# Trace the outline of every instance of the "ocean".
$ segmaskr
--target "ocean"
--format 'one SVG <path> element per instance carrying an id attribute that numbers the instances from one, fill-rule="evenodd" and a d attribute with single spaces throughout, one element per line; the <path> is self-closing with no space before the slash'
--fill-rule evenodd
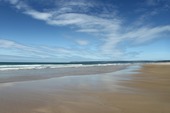
<path id="1" fill-rule="evenodd" d="M 76 68 L 77 66 L 77 68 L 80 67 L 85 67 L 98 66 L 102 66 L 117 65 L 126 65 L 130 63 L 125 63 L 117 62 L 113 63 L 109 62 L 77 62 L 61 63 L 51 63 L 37 62 L 39 63 L 35 62 L 0 62 L 0 71 L 16 70 L 29 70 L 34 69 L 32 70 L 41 69 L 50 69 L 70 67 Z"/>
<path id="2" fill-rule="evenodd" d="M 31 70 L 48 69 L 65 68 L 71 67 L 72 68 L 86 67 L 99 66 L 106 66 L 123 65 L 136 64 L 153 63 L 166 63 L 170 62 L 170 61 L 164 60 L 160 61 L 93 61 L 77 62 L 0 62 L 0 71 L 18 70 Z"/>

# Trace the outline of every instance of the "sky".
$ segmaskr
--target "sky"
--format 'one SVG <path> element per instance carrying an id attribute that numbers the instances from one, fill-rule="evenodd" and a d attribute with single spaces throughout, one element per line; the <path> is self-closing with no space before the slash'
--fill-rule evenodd
<path id="1" fill-rule="evenodd" d="M 0 0 L 0 62 L 59 62 L 82 61 L 107 61 L 130 60 L 170 60 L 170 0 Z"/>

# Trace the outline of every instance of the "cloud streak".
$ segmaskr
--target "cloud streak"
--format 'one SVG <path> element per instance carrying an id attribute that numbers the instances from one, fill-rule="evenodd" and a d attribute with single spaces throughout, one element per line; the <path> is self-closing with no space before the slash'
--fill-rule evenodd
<path id="1" fill-rule="evenodd" d="M 96 53 L 97 54 L 95 54 L 89 51 L 83 51 L 82 50 L 81 55 L 79 50 L 67 49 L 68 48 L 54 47 L 50 47 L 44 46 L 38 47 L 34 46 L 30 46 L 22 44 L 20 44 L 16 42 L 8 40 L 0 39 L 0 53 L 1 59 L 8 58 L 2 56 L 8 56 L 11 60 L 12 58 L 19 59 L 17 58 L 22 59 L 22 58 L 27 59 L 31 58 L 40 60 L 46 59 L 47 61 L 51 59 L 57 61 L 66 61 L 65 58 L 68 59 L 72 57 L 74 58 L 74 57 L 78 59 L 85 59 L 89 60 L 93 59 L 94 60 L 96 59 L 101 60 L 100 55 Z M 83 42 L 78 42 L 81 44 L 79 45 L 83 45 L 89 43 L 84 40 L 80 40 Z M 93 54 L 93 57 L 92 55 Z"/>
<path id="2" fill-rule="evenodd" d="M 73 27 L 76 32 L 79 32 L 88 33 L 95 36 L 96 37 L 100 38 L 103 43 L 99 48 L 97 52 L 101 54 L 96 55 L 97 57 L 101 56 L 104 58 L 108 57 L 109 58 L 120 57 L 127 53 L 126 52 L 125 49 L 119 48 L 119 44 L 126 41 L 129 41 L 129 47 L 132 45 L 139 45 L 144 44 L 149 41 L 159 38 L 163 35 L 166 37 L 170 34 L 170 25 L 162 26 L 141 26 L 143 25 L 137 27 L 133 24 L 132 24 L 128 26 L 124 26 L 124 18 L 121 17 L 116 14 L 117 10 L 112 7 L 110 7 L 110 9 L 103 6 L 102 7 L 97 4 L 91 3 L 86 4 L 85 1 L 81 0 L 79 2 L 75 2 L 71 0 L 70 2 L 66 2 L 60 1 L 56 4 L 56 8 L 45 11 L 39 11 L 33 8 L 27 4 L 27 3 L 20 0 L 5 0 L 8 1 L 12 4 L 18 9 L 23 11 L 23 13 L 29 15 L 34 18 L 40 20 L 45 21 L 47 24 L 57 26 L 68 26 Z M 22 45 L 15 44 L 15 43 L 1 40 L 0 44 L 1 43 L 4 43 L 0 46 L 3 47 L 14 47 L 18 49 L 29 50 L 29 51 L 38 52 L 44 52 L 28 47 L 26 47 Z M 49 48 L 45 48 L 50 51 L 55 52 L 54 51 L 63 55 L 70 52 L 71 50 L 62 49 L 58 51 L 59 50 Z M 77 44 L 82 45 L 84 45 L 83 46 L 88 44 L 88 42 L 83 40 L 77 40 Z M 157 1 L 151 0 L 147 0 L 147 4 L 150 5 L 156 5 Z M 93 9 L 97 8 L 100 7 L 100 11 L 94 14 L 92 14 L 89 12 Z M 85 56 L 79 55 L 78 51 L 72 51 L 71 54 L 74 56 L 83 57 Z M 90 52 L 84 52 L 83 54 L 88 58 L 90 57 L 85 55 L 89 53 Z"/>

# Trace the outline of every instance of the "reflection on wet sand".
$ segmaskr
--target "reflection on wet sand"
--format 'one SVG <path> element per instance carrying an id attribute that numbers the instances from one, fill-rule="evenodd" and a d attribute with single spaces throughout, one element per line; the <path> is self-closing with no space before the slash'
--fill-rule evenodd
<path id="1" fill-rule="evenodd" d="M 170 101 L 164 102 L 159 95 L 159 99 L 157 99 L 157 95 L 152 94 L 152 92 L 148 91 L 147 92 L 147 88 L 142 88 L 135 85 L 137 80 L 140 80 L 141 76 L 140 77 L 137 75 L 143 75 L 147 74 L 145 67 L 141 69 L 140 73 L 135 73 L 138 71 L 133 71 L 141 68 L 133 66 L 131 67 L 120 71 L 108 73 L 91 75 L 81 76 L 83 75 L 77 76 L 67 76 L 49 79 L 29 81 L 15 82 L 11 85 L 0 85 L 4 88 L 0 88 L 0 113 L 88 113 L 104 113 L 102 112 L 111 113 L 159 113 L 163 112 L 168 113 L 170 110 Z M 153 71 L 156 73 L 157 69 L 162 70 L 160 67 L 152 69 L 151 67 L 151 72 Z M 153 76 L 151 73 L 147 76 Z M 166 73 L 161 74 L 168 74 L 167 70 Z M 169 92 L 165 94 L 170 94 Z M 161 93 L 164 94 L 164 92 Z"/>

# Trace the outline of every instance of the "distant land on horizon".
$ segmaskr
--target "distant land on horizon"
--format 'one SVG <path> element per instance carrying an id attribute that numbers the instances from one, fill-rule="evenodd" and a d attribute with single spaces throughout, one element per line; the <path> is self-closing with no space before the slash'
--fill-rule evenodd
<path id="1" fill-rule="evenodd" d="M 33 64 L 86 64 L 84 65 L 89 64 L 102 64 L 117 63 L 165 63 L 170 62 L 170 60 L 136 60 L 132 61 L 128 60 L 130 61 L 126 60 L 128 61 L 79 61 L 65 62 L 0 62 L 0 65 L 18 65 Z"/>

